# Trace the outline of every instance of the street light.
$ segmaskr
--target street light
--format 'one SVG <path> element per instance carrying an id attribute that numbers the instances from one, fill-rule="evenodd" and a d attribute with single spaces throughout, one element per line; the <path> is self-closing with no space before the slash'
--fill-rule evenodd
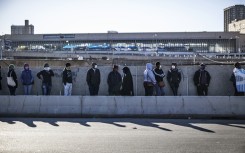
<path id="1" fill-rule="evenodd" d="M 239 58 L 240 60 L 240 53 L 241 55 L 240 46 L 240 37 L 239 36 L 235 36 L 236 40 L 238 40 L 238 48 Z"/>

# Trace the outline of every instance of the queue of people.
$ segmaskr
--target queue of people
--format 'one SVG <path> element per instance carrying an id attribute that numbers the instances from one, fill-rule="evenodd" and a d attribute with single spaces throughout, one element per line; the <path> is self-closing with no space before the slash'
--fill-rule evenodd
<path id="1" fill-rule="evenodd" d="M 108 88 L 108 92 L 110 96 L 134 96 L 134 89 L 133 78 L 130 70 L 128 66 L 123 67 L 123 76 L 119 72 L 119 66 L 114 64 L 112 71 L 108 75 L 107 80 Z M 144 79 L 143 85 L 145 90 L 145 96 L 164 96 L 166 84 L 164 80 L 166 75 L 162 69 L 160 62 L 156 62 L 154 67 L 151 63 L 146 63 L 146 68 L 143 73 Z M 211 80 L 211 76 L 209 72 L 205 69 L 206 65 L 202 63 L 199 68 L 194 74 L 193 81 L 196 87 L 198 97 L 199 96 L 208 96 L 208 88 Z M 96 63 L 92 63 L 92 67 L 87 71 L 86 81 L 88 86 L 90 95 L 94 96 L 98 95 L 101 81 L 101 76 L 100 71 Z M 50 95 L 52 87 L 52 77 L 54 77 L 54 73 L 47 62 L 46 64 L 45 62 L 43 70 L 37 73 L 37 78 L 41 80 L 42 84 L 41 86 L 43 95 Z M 178 96 L 178 90 L 182 77 L 181 70 L 177 68 L 177 63 L 172 63 L 170 68 L 167 72 L 167 81 L 172 91 L 174 96 Z M 244 96 L 244 86 L 245 85 L 241 86 L 241 77 L 245 77 L 245 70 L 241 68 L 241 64 L 237 62 L 234 69 L 232 74 L 230 80 L 233 84 L 235 93 L 234 92 L 234 96 Z M 25 95 L 31 95 L 32 87 L 34 83 L 34 77 L 30 69 L 29 64 L 26 63 L 22 72 L 21 73 L 20 79 L 23 86 Z M 62 74 L 62 80 L 64 87 L 64 96 L 72 96 L 73 77 L 70 63 L 66 63 L 65 67 Z M 7 74 L 7 84 L 9 89 L 10 95 L 15 95 L 16 90 L 18 87 L 18 83 L 17 76 L 15 70 L 15 66 L 12 64 L 9 65 L 9 70 Z M 0 68 L 0 90 L 2 90 L 2 84 L 1 65 Z"/>

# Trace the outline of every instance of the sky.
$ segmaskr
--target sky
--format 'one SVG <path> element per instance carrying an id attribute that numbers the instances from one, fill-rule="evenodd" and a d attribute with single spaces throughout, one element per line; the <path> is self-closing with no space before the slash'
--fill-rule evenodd
<path id="1" fill-rule="evenodd" d="M 9 34 L 11 33 L 10 25 L 24 25 L 24 20 L 28 19 L 30 24 L 35 25 L 34 32 L 35 34 L 54 33 L 105 33 L 108 31 L 117 31 L 122 33 L 127 32 L 172 32 L 219 31 L 223 31 L 224 8 L 238 4 L 245 4 L 245 0 L 0 0 L 0 35 Z"/>

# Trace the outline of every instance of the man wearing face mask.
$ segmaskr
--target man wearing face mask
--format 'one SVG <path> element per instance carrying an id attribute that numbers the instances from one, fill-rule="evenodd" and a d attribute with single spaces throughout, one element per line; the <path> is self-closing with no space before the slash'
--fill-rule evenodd
<path id="1" fill-rule="evenodd" d="M 170 86 L 173 92 L 173 94 L 175 97 L 176 95 L 177 97 L 179 84 L 181 80 L 181 75 L 180 70 L 177 69 L 177 65 L 176 63 L 172 63 L 171 69 L 168 71 L 167 75 L 167 79 Z"/>
<path id="2" fill-rule="evenodd" d="M 63 76 L 62 78 L 64 86 L 64 95 L 67 96 L 71 96 L 72 90 L 72 76 L 71 67 L 70 69 L 71 65 L 70 63 L 66 63 L 66 66 L 63 71 Z"/>
<path id="3" fill-rule="evenodd" d="M 32 75 L 32 72 L 29 68 L 29 64 L 24 64 L 24 69 L 21 74 L 21 81 L 24 87 L 24 93 L 25 95 L 29 95 L 31 94 L 32 86 L 34 82 L 34 79 Z"/>
<path id="4" fill-rule="evenodd" d="M 43 95 L 50 95 L 52 86 L 52 78 L 54 75 L 54 73 L 50 68 L 48 63 L 47 62 L 44 66 L 44 69 L 38 73 L 37 72 L 37 77 L 42 80 L 42 89 Z"/>
<path id="5" fill-rule="evenodd" d="M 208 71 L 205 70 L 205 66 L 206 68 L 205 64 L 202 63 L 200 66 L 200 69 L 195 72 L 193 80 L 194 80 L 194 84 L 195 84 L 197 88 L 197 92 L 199 96 L 207 96 L 208 94 L 208 87 L 210 83 L 211 77 Z"/>
<path id="6" fill-rule="evenodd" d="M 97 64 L 95 63 L 94 63 L 92 64 L 92 68 L 88 70 L 86 79 L 89 89 L 90 94 L 91 96 L 98 95 L 99 88 L 101 79 L 100 72 L 101 71 L 97 68 Z"/>

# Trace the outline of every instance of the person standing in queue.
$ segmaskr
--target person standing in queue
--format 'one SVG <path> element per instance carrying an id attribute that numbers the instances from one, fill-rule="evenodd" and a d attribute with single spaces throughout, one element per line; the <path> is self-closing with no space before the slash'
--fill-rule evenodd
<path id="1" fill-rule="evenodd" d="M 89 69 L 87 73 L 87 77 L 86 78 L 87 84 L 89 88 L 90 95 L 93 96 L 98 95 L 99 89 L 100 84 L 101 80 L 100 70 L 98 68 L 96 63 L 92 63 L 92 68 Z"/>
<path id="2" fill-rule="evenodd" d="M 15 72 L 15 66 L 12 64 L 9 65 L 9 70 L 7 76 L 7 82 L 10 93 L 10 95 L 14 96 L 17 94 L 15 93 L 17 88 L 18 88 L 18 83 L 17 76 Z"/>
<path id="3" fill-rule="evenodd" d="M 177 69 L 177 63 L 172 63 L 171 67 L 167 74 L 167 79 L 170 86 L 172 90 L 174 96 L 177 96 L 178 95 L 178 91 L 179 85 L 181 81 L 181 75 L 180 70 Z"/>
<path id="4" fill-rule="evenodd" d="M 42 91 L 43 95 L 49 95 L 51 94 L 52 82 L 52 77 L 54 76 L 54 72 L 51 69 L 48 63 L 47 62 L 44 66 L 44 69 L 38 73 L 37 72 L 37 77 L 42 80 Z"/>
<path id="5" fill-rule="evenodd" d="M 205 70 L 205 66 L 206 68 L 205 64 L 202 63 L 200 66 L 200 69 L 195 72 L 193 80 L 194 80 L 194 84 L 196 85 L 197 89 L 198 96 L 207 96 L 208 94 L 208 87 L 210 83 L 211 77 L 208 71 Z"/>
<path id="6" fill-rule="evenodd" d="M 133 80 L 130 70 L 128 67 L 124 67 L 123 70 L 124 75 L 122 81 L 123 79 L 122 84 L 121 95 L 126 96 L 134 96 Z"/>
<path id="7" fill-rule="evenodd" d="M 62 78 L 64 86 L 64 95 L 67 96 L 71 96 L 72 92 L 72 78 L 73 80 L 72 76 L 71 65 L 70 63 L 66 63 L 66 65 L 63 71 L 63 76 Z"/>
<path id="8" fill-rule="evenodd" d="M 120 95 L 120 90 L 122 83 L 122 79 L 121 75 L 118 71 L 118 69 L 119 69 L 117 65 L 114 65 L 113 67 L 113 71 L 110 72 L 107 79 L 108 87 L 109 87 L 108 89 L 109 95 L 114 96 L 112 95 L 116 96 Z"/>

